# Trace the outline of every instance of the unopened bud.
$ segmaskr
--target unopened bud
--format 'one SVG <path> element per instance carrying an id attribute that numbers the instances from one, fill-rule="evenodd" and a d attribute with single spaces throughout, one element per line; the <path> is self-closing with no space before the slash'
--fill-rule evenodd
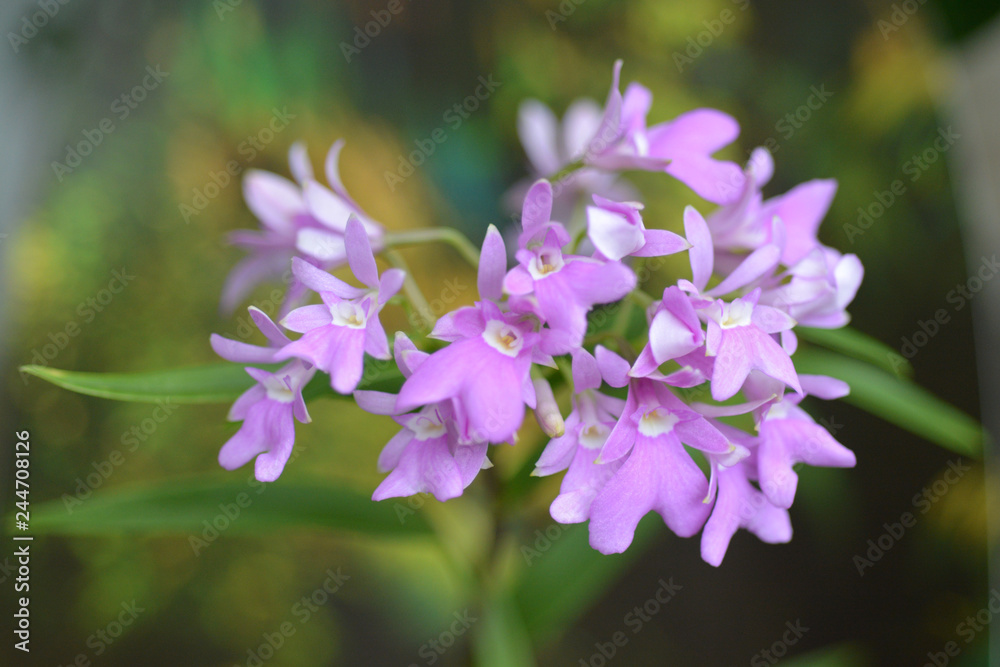
<path id="1" fill-rule="evenodd" d="M 550 437 L 561 437 L 565 432 L 565 423 L 562 417 L 550 385 L 544 378 L 532 378 L 536 396 L 536 406 L 534 413 L 537 421 L 544 433 Z"/>

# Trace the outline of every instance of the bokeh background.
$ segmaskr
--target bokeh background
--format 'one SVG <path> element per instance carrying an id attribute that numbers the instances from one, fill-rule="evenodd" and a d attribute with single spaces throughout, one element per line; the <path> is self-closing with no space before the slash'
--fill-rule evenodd
<path id="1" fill-rule="evenodd" d="M 999 41 L 995 2 L 758 2 L 655 0 L 520 0 L 516 2 L 411 2 L 349 59 L 344 48 L 387 2 L 73 0 L 22 43 L 24 21 L 46 3 L 8 2 L 0 9 L 5 43 L 0 58 L 0 208 L 3 509 L 10 513 L 14 430 L 32 433 L 32 507 L 61 499 L 118 451 L 121 459 L 93 495 L 220 473 L 215 456 L 233 429 L 224 422 L 227 406 L 178 406 L 134 447 L 125 435 L 151 418 L 155 407 L 79 396 L 16 372 L 39 353 L 55 368 L 129 372 L 211 362 L 210 332 L 235 335 L 242 320 L 219 315 L 219 289 L 240 252 L 224 244 L 227 231 L 255 226 L 235 177 L 194 216 L 182 212 L 228 163 L 287 174 L 287 147 L 306 140 L 317 168 L 333 140 L 347 138 L 340 168 L 348 188 L 365 209 L 392 230 L 451 224 L 479 241 L 489 223 L 510 224 L 503 194 L 525 175 L 526 159 L 515 132 L 518 104 L 530 96 L 561 113 L 579 95 L 604 100 L 614 59 L 625 59 L 624 76 L 654 90 L 653 122 L 705 104 L 735 114 L 744 132 L 725 155 L 741 162 L 755 145 L 769 145 L 778 164 L 771 195 L 811 178 L 834 177 L 841 187 L 820 235 L 826 244 L 860 255 L 868 274 L 852 309 L 855 327 L 897 349 L 940 307 L 951 317 L 912 360 L 916 381 L 970 415 L 992 415 L 976 377 L 997 377 L 976 353 L 972 316 L 989 310 L 990 287 L 959 310 L 946 297 L 1000 247 L 982 241 L 996 225 L 958 180 L 963 173 L 988 187 L 997 174 L 970 166 L 981 149 L 996 145 L 988 117 L 979 129 L 959 124 L 982 89 L 968 75 Z M 988 627 L 966 642 L 957 625 L 988 604 L 987 475 L 981 462 L 960 458 L 971 468 L 922 514 L 914 499 L 961 457 L 844 403 L 815 403 L 812 413 L 838 425 L 837 437 L 858 454 L 856 470 L 802 470 L 791 545 L 769 546 L 739 533 L 719 570 L 700 561 L 697 540 L 682 540 L 653 525 L 646 546 L 612 562 L 612 575 L 580 566 L 579 587 L 605 577 L 609 585 L 550 632 L 531 629 L 538 665 L 603 665 L 598 645 L 624 630 L 629 638 L 608 665 L 772 665 L 763 651 L 781 643 L 789 623 L 809 629 L 772 655 L 786 665 L 924 665 L 951 640 L 961 649 L 947 664 L 988 665 Z M 95 665 L 246 665 L 284 622 L 295 628 L 266 665 L 464 665 L 470 661 L 469 637 L 488 630 L 477 620 L 443 655 L 427 648 L 472 604 L 459 593 L 460 568 L 426 540 L 376 539 L 276 526 L 262 533 L 225 533 L 195 556 L 187 534 L 115 532 L 99 536 L 36 537 L 32 565 L 33 649 L 29 659 L 13 650 L 7 629 L 2 650 L 10 665 L 69 665 L 81 655 Z M 328 397 L 311 405 L 314 425 L 298 428 L 297 454 L 279 484 L 316 480 L 368 492 L 378 483 L 375 459 L 395 425 Z M 410 508 L 472 551 L 483 532 L 481 479 L 459 501 L 396 504 L 404 522 Z M 426 292 L 447 294 L 446 280 L 471 286 L 474 276 L 448 247 L 404 252 Z M 633 179 L 647 203 L 648 219 L 675 230 L 692 195 L 668 179 L 639 173 Z M 514 529 L 523 545 L 537 546 L 558 481 L 539 479 L 528 497 L 529 513 Z M 384 175 L 439 126 L 448 136 L 415 172 L 391 192 Z M 908 510 L 918 522 L 861 576 L 854 559 Z M 627 615 L 671 578 L 684 588 L 634 634 Z M 475 90 L 481 75 L 502 85 L 456 129 L 443 114 Z M 906 190 L 859 236 L 848 225 L 898 178 Z M 113 130 L 69 172 L 52 166 L 107 117 Z M 339 569 L 350 578 L 305 620 L 296 605 Z M 952 125 L 961 138 L 911 179 L 913 160 Z M 150 67 L 168 73 L 127 113 L 114 101 L 143 81 Z M 133 599 L 143 611 L 111 642 L 95 639 Z M 524 447 L 497 454 L 499 476 L 517 469 L 539 436 L 528 429 Z M 289 120 L 260 150 L 246 148 L 278 112 Z M 820 88 L 833 94 L 796 125 L 786 121 Z M 97 302 L 117 271 L 135 276 L 106 303 Z M 80 329 L 51 355 L 42 351 L 73 323 Z M 557 533 L 553 545 L 582 543 L 579 532 Z M 405 318 L 386 310 L 386 329 L 406 328 Z M 4 572 L 4 605 L 12 600 L 12 577 Z M 271 286 L 256 292 L 253 303 L 266 305 Z M 980 348 L 996 337 L 980 328 Z"/>

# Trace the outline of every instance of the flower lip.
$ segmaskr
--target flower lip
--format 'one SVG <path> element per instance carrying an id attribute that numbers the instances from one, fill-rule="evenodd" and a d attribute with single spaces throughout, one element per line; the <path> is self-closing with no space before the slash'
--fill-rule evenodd
<path id="1" fill-rule="evenodd" d="M 281 403 L 287 404 L 293 402 L 295 398 L 295 394 L 291 388 L 288 375 L 283 379 L 275 376 L 268 379 L 263 383 L 268 399 Z"/>
<path id="2" fill-rule="evenodd" d="M 727 329 L 750 325 L 754 307 L 752 304 L 746 302 L 741 299 L 736 299 L 731 303 L 722 305 L 721 312 L 719 319 L 720 328 Z"/>
<path id="3" fill-rule="evenodd" d="M 537 280 L 558 272 L 566 265 L 560 249 L 548 246 L 544 246 L 535 251 L 535 255 L 528 265 L 528 269 L 533 278 Z"/>
<path id="4" fill-rule="evenodd" d="M 434 407 L 429 407 L 409 419 L 406 425 L 414 434 L 415 439 L 423 441 L 439 438 L 445 434 L 447 430 L 446 426 Z"/>
<path id="5" fill-rule="evenodd" d="M 602 448 L 610 433 L 610 429 L 605 425 L 600 423 L 592 423 L 586 425 L 580 430 L 579 439 L 579 443 L 584 447 L 591 450 L 596 450 Z"/>
<path id="6" fill-rule="evenodd" d="M 343 300 L 330 307 L 332 319 L 332 323 L 338 326 L 344 326 L 355 329 L 362 329 L 366 327 L 369 313 L 363 305 L 355 301 Z"/>
<path id="7" fill-rule="evenodd" d="M 515 326 L 500 320 L 493 319 L 488 321 L 482 335 L 483 339 L 493 348 L 502 354 L 511 357 L 516 357 L 520 352 L 524 344 L 523 333 Z"/>
<path id="8" fill-rule="evenodd" d="M 643 414 L 638 423 L 638 431 L 643 435 L 653 437 L 663 435 L 672 431 L 674 427 L 680 420 L 677 415 L 663 407 L 658 407 Z"/>

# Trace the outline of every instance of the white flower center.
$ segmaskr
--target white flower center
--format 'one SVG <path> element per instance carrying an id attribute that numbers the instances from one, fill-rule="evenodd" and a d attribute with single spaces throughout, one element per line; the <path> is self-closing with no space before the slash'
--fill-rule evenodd
<path id="1" fill-rule="evenodd" d="M 659 407 L 644 414 L 639 421 L 638 428 L 639 432 L 643 435 L 653 437 L 665 434 L 671 432 L 675 424 L 679 423 L 679 418 L 674 414 L 665 408 Z"/>
<path id="2" fill-rule="evenodd" d="M 588 425 L 580 430 L 579 443 L 586 448 L 592 450 L 600 449 L 605 443 L 611 431 L 603 424 L 597 423 Z"/>
<path id="3" fill-rule="evenodd" d="M 364 308 L 359 304 L 353 301 L 342 301 L 330 308 L 333 324 L 356 329 L 363 329 L 366 325 L 368 314 Z"/>
<path id="4" fill-rule="evenodd" d="M 552 248 L 547 248 L 536 254 L 529 265 L 529 272 L 536 280 L 557 272 L 561 270 L 565 264 L 560 250 Z"/>
<path id="5" fill-rule="evenodd" d="M 751 324 L 751 318 L 753 310 L 753 305 L 738 299 L 731 303 L 723 305 L 719 324 L 724 329 L 734 328 Z"/>
<path id="6" fill-rule="evenodd" d="M 520 331 L 513 326 L 499 320 L 490 320 L 487 324 L 482 336 L 485 341 L 492 347 L 503 354 L 512 357 L 516 357 L 523 347 L 523 338 Z"/>
<path id="7" fill-rule="evenodd" d="M 434 409 L 426 409 L 410 419 L 406 426 L 415 433 L 414 437 L 418 440 L 424 441 L 441 437 L 446 433 L 446 428 Z"/>

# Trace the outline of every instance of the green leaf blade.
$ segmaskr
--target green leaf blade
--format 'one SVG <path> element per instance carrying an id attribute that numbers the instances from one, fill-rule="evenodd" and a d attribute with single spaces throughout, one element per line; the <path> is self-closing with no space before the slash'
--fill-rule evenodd
<path id="1" fill-rule="evenodd" d="M 913 365 L 896 351 L 876 339 L 850 327 L 844 327 L 837 329 L 822 329 L 802 326 L 794 328 L 796 335 L 803 340 L 859 360 L 868 362 L 901 378 L 913 378 Z"/>
<path id="2" fill-rule="evenodd" d="M 115 400 L 139 402 L 169 401 L 188 404 L 229 402 L 234 400 L 253 385 L 254 381 L 240 365 L 225 362 L 193 367 L 141 373 L 102 373 L 69 371 L 49 368 L 42 366 L 23 366 L 20 371 L 40 378 L 65 389 L 83 394 Z"/>
<path id="3" fill-rule="evenodd" d="M 657 515 L 651 512 L 639 523 L 632 545 L 622 554 L 604 555 L 590 547 L 588 526 L 583 524 L 564 526 L 564 532 L 554 540 L 548 550 L 535 554 L 516 585 L 515 598 L 529 632 L 536 643 L 542 643 L 561 632 L 583 614 L 622 574 L 626 569 L 662 531 L 664 521 Z"/>
<path id="4" fill-rule="evenodd" d="M 30 527 L 34 534 L 97 535 L 132 533 L 186 533 L 200 537 L 208 524 L 221 531 L 237 533 L 260 533 L 278 530 L 312 528 L 340 530 L 372 536 L 407 535 L 430 535 L 429 527 L 420 515 L 409 515 L 401 522 L 391 503 L 376 503 L 366 494 L 327 480 L 282 480 L 263 484 L 239 472 L 221 477 L 213 475 L 110 491 L 82 500 L 69 496 L 37 505 L 31 513 Z"/>
<path id="5" fill-rule="evenodd" d="M 943 447 L 963 455 L 981 458 L 985 432 L 976 420 L 914 383 L 902 380 L 866 363 L 837 354 L 818 350 L 800 350 L 793 358 L 797 370 L 801 373 L 828 375 L 845 381 L 851 386 L 851 393 L 843 400 L 899 426 Z"/>

